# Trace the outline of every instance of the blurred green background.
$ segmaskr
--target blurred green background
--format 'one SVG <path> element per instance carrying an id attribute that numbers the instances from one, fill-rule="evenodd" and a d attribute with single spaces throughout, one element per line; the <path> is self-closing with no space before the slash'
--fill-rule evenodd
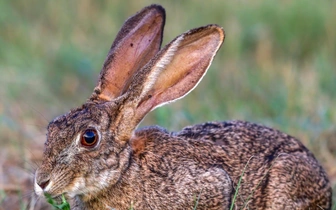
<path id="1" fill-rule="evenodd" d="M 25 209 L 29 203 L 36 203 L 35 197 L 31 197 L 32 189 L 32 174 L 41 157 L 46 126 L 51 119 L 83 103 L 90 95 L 94 87 L 104 59 L 115 36 L 125 19 L 143 7 L 153 3 L 162 4 L 166 9 L 167 17 L 166 22 L 164 44 L 185 31 L 203 25 L 214 23 L 222 26 L 226 32 L 226 38 L 209 71 L 197 88 L 183 99 L 158 109 L 147 116 L 142 125 L 158 124 L 172 130 L 178 130 L 187 125 L 206 121 L 238 119 L 252 121 L 276 128 L 299 138 L 317 157 L 328 172 L 334 189 L 336 189 L 336 17 L 336 1 L 306 1 L 302 0 L 288 1 L 259 0 L 251 1 L 147 1 L 57 0 L 32 0 L 28 1 L 0 0 L 0 197 L 0 209 Z M 43 204 L 37 204 L 36 209 L 43 208 Z"/>

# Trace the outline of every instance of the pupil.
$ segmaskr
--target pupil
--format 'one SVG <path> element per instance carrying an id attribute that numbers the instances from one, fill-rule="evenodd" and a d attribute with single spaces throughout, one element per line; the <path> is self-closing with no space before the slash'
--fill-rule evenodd
<path id="1" fill-rule="evenodd" d="M 86 143 L 90 144 L 94 143 L 95 139 L 95 133 L 92 131 L 86 131 L 84 135 L 84 136 Z"/>

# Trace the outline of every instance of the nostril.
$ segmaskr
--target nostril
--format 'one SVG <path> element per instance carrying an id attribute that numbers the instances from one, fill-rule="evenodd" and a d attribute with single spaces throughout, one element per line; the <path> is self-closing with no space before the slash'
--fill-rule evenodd
<path id="1" fill-rule="evenodd" d="M 47 171 L 41 169 L 38 169 L 35 173 L 35 186 L 36 186 L 35 190 L 39 192 L 47 190 L 45 189 L 52 181 L 50 179 L 50 173 L 51 172 Z"/>
<path id="2" fill-rule="evenodd" d="M 49 183 L 50 181 L 50 179 L 46 179 L 48 180 L 41 180 L 40 182 L 36 183 L 44 190 Z"/>

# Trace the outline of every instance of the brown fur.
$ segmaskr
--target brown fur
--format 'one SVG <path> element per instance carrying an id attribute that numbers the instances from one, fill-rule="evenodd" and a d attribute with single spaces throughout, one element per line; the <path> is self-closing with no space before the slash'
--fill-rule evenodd
<path id="1" fill-rule="evenodd" d="M 170 132 L 157 126 L 134 130 L 146 114 L 157 107 L 183 97 L 195 87 L 204 75 L 216 53 L 224 40 L 224 32 L 218 25 L 210 25 L 191 30 L 177 37 L 160 51 L 165 14 L 164 9 L 157 5 L 151 5 L 127 20 L 118 35 L 110 50 L 103 66 L 97 86 L 87 103 L 54 120 L 49 124 L 43 163 L 36 172 L 35 181 L 35 192 L 42 197 L 45 192 L 58 199 L 63 193 L 67 197 L 74 199 L 74 209 L 153 209 L 229 209 L 232 204 L 238 209 L 331 209 L 332 193 L 329 180 L 324 170 L 309 150 L 297 139 L 272 128 L 241 121 L 211 122 L 187 127 L 178 132 Z M 81 145 L 80 137 L 86 129 L 96 129 L 99 140 L 97 145 L 91 148 Z M 233 202 L 234 194 L 238 190 L 238 197 Z M 139 53 L 134 53 L 133 48 L 140 49 Z"/>
<path id="2" fill-rule="evenodd" d="M 130 145 L 132 149 L 134 155 L 138 156 L 142 154 L 145 150 L 148 138 L 146 137 L 148 136 L 134 136 L 130 141 Z"/>

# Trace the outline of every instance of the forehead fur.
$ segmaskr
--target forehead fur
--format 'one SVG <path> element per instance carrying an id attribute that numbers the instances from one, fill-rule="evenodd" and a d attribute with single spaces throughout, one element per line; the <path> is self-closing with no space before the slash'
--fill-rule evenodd
<path id="1" fill-rule="evenodd" d="M 58 144 L 63 143 L 70 141 L 74 138 L 76 134 L 90 127 L 95 127 L 101 130 L 105 130 L 109 128 L 112 118 L 109 113 L 105 110 L 103 105 L 96 104 L 92 103 L 87 103 L 82 106 L 78 108 L 74 109 L 67 113 L 54 119 L 54 120 L 49 123 L 48 127 L 48 131 L 46 144 L 47 148 L 49 144 L 54 141 L 58 141 Z"/>
<path id="2" fill-rule="evenodd" d="M 50 122 L 48 126 L 48 130 L 56 129 L 60 129 L 61 130 L 67 127 L 71 126 L 74 128 L 80 126 L 89 122 L 95 123 L 99 123 L 100 120 L 98 120 L 102 117 L 103 111 L 102 113 L 103 110 L 98 108 L 97 105 L 91 104 L 85 104 L 79 108 L 73 109 L 69 112 L 56 118 L 52 121 Z"/>

